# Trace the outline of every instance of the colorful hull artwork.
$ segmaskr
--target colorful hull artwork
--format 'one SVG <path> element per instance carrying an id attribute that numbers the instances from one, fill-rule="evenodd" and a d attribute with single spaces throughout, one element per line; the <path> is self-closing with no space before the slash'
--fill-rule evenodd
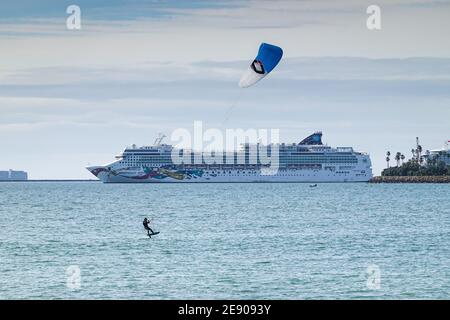
<path id="1" fill-rule="evenodd" d="M 101 180 L 105 181 L 105 174 L 108 180 L 116 180 L 113 178 L 121 178 L 126 180 L 130 180 L 136 182 L 144 180 L 148 180 L 152 179 L 155 180 L 174 179 L 179 181 L 184 180 L 196 179 L 203 176 L 203 170 L 196 169 L 176 170 L 160 167 L 162 168 L 154 169 L 144 168 L 132 174 L 127 170 L 126 174 L 112 170 L 106 167 L 100 167 L 90 170 L 90 172 Z"/>

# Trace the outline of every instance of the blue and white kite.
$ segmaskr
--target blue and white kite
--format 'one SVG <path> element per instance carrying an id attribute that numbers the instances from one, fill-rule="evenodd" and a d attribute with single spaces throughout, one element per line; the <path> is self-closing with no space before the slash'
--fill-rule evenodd
<path id="1" fill-rule="evenodd" d="M 282 58 L 283 51 L 280 47 L 265 43 L 261 43 L 257 56 L 250 66 L 248 70 L 244 73 L 239 82 L 239 86 L 242 88 L 246 88 L 253 85 L 262 79 L 274 69 Z"/>

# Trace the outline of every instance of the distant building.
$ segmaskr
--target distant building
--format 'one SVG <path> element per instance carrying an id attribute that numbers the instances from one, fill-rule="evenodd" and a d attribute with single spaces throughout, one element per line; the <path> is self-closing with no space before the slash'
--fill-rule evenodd
<path id="1" fill-rule="evenodd" d="M 10 170 L 8 171 L 0 171 L 0 181 L 24 181 L 28 180 L 28 176 L 27 172 L 23 171 L 18 171 Z"/>
<path id="2" fill-rule="evenodd" d="M 448 141 L 444 147 L 440 149 L 432 150 L 429 151 L 424 157 L 427 163 L 431 161 L 443 162 L 448 166 L 450 166 L 450 148 L 448 144 L 450 141 Z"/>

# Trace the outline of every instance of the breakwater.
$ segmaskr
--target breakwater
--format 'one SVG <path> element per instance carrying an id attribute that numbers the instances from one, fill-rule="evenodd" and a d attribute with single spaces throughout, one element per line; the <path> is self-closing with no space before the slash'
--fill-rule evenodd
<path id="1" fill-rule="evenodd" d="M 377 176 L 372 178 L 369 182 L 372 183 L 450 183 L 450 176 Z"/>

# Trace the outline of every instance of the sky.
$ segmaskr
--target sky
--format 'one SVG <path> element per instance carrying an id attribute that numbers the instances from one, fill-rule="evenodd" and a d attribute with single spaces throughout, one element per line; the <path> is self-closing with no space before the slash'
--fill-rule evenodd
<path id="1" fill-rule="evenodd" d="M 323 141 L 332 146 L 352 146 L 357 150 L 370 153 L 375 175 L 385 168 L 385 151 L 402 152 L 408 157 L 418 135 L 425 150 L 439 148 L 450 138 L 450 0 L 331 1 L 319 0 L 273 1 L 229 1 L 147 1 L 131 0 L 87 1 L 16 0 L 0 2 L 0 170 L 8 169 L 27 170 L 31 179 L 92 179 L 85 166 L 108 163 L 127 146 L 152 144 L 160 131 L 169 136 L 177 127 L 192 130 L 194 121 L 201 120 L 205 128 L 279 128 L 282 142 L 297 142 L 314 131 L 323 131 Z M 261 42 L 272 43 L 283 47 L 284 57 L 278 68 L 265 79 L 251 88 L 241 90 L 237 85 L 240 77 L 254 57 Z M 377 4 L 381 10 L 381 31 L 366 28 L 367 6 Z M 81 9 L 81 30 L 68 30 L 66 7 L 76 3 Z"/>

